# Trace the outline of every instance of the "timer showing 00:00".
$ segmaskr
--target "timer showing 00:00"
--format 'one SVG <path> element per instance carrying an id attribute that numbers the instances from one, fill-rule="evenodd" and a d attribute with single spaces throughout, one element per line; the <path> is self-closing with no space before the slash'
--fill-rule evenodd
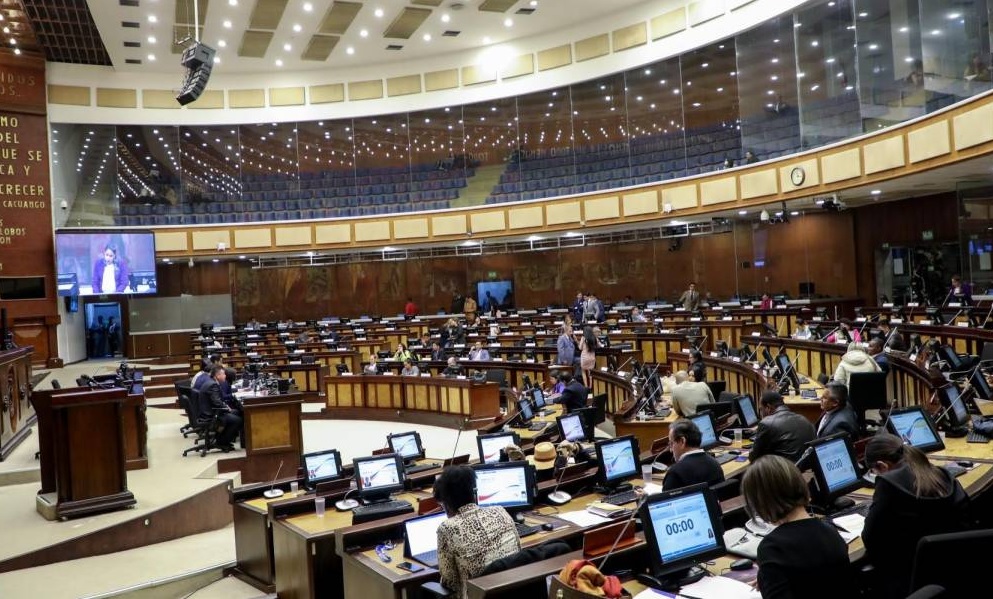
<path id="1" fill-rule="evenodd" d="M 666 523 L 664 528 L 667 535 L 672 535 L 686 532 L 694 529 L 694 521 L 691 519 L 683 519 L 685 520 L 674 521 Z"/>

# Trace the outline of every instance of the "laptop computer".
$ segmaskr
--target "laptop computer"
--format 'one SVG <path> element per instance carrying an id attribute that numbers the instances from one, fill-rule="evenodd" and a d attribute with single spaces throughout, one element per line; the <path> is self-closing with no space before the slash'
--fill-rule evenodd
<path id="1" fill-rule="evenodd" d="M 428 567 L 438 568 L 437 531 L 439 527 L 448 517 L 445 512 L 437 513 L 410 519 L 404 522 L 404 557 L 415 560 Z"/>

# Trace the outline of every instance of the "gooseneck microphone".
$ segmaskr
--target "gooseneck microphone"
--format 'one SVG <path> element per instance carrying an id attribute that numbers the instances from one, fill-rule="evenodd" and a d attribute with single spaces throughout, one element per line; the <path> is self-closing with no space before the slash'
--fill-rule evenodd
<path id="1" fill-rule="evenodd" d="M 559 487 L 564 477 L 564 475 L 569 465 L 567 464 L 561 468 L 556 485 L 552 492 L 548 496 L 548 500 L 555 505 L 562 505 L 572 500 L 571 495 L 564 491 L 558 491 Z"/>
<path id="2" fill-rule="evenodd" d="M 264 498 L 272 499 L 280 497 L 284 495 L 283 489 L 278 489 L 274 487 L 276 481 L 281 470 L 283 463 L 282 459 L 275 475 L 270 488 L 263 493 Z"/>

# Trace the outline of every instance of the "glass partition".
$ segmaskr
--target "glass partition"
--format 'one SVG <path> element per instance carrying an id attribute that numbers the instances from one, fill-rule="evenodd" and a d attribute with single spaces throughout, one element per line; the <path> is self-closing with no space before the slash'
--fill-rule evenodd
<path id="1" fill-rule="evenodd" d="M 742 162 L 749 163 L 773 158 L 796 152 L 800 147 L 800 135 L 794 43 L 792 18 L 779 18 L 738 36 L 735 42 L 736 53 L 738 94 L 740 99 Z"/>
<path id="2" fill-rule="evenodd" d="M 578 83 L 485 102 L 361 118 L 229 126 L 126 126 L 52 125 L 53 188 L 72 208 L 62 217 L 69 226 L 104 224 L 142 226 L 341 217 L 480 205 L 594 192 L 702 173 L 813 148 L 904 122 L 990 88 L 990 18 L 993 0 L 951 3 L 941 0 L 818 0 L 731 38 L 628 70 Z"/>

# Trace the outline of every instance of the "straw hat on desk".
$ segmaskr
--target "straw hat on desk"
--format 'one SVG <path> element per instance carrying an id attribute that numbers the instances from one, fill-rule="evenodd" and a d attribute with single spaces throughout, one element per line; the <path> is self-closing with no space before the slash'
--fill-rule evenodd
<path id="1" fill-rule="evenodd" d="M 537 471 L 553 469 L 556 464 L 556 459 L 558 455 L 555 446 L 550 442 L 542 442 L 535 445 L 534 451 L 534 455 L 528 457 L 528 461 L 533 464 Z"/>

